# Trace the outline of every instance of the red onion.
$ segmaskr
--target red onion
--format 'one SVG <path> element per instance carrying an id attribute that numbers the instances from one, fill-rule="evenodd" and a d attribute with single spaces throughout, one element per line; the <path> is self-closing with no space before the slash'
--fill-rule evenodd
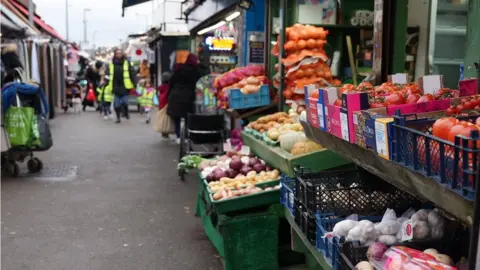
<path id="1" fill-rule="evenodd" d="M 388 248 L 385 244 L 379 242 L 375 242 L 371 244 L 368 249 L 367 254 L 368 259 L 371 260 L 377 261 L 381 260 L 384 254 Z"/>

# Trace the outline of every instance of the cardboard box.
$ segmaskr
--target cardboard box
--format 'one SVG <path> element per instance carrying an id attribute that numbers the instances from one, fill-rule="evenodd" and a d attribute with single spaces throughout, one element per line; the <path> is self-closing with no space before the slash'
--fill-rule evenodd
<path id="1" fill-rule="evenodd" d="M 354 116 L 353 116 L 356 139 L 355 143 L 363 148 L 376 150 L 375 127 L 375 123 L 376 119 L 381 118 L 390 118 L 386 113 L 386 108 L 376 108 L 372 109 L 354 112 Z"/>
<path id="2" fill-rule="evenodd" d="M 318 105 L 319 123 L 320 129 L 326 132 L 330 124 L 329 121 L 329 112 L 328 105 L 333 105 L 336 99 L 338 99 L 338 89 L 334 87 L 329 87 L 325 88 L 319 89 L 319 98 Z"/>
<path id="3" fill-rule="evenodd" d="M 327 132 L 351 143 L 355 143 L 356 139 L 356 135 L 354 121 L 353 116 L 356 111 L 364 110 L 369 108 L 368 97 L 368 93 L 351 93 L 349 94 L 342 94 L 342 107 L 331 104 L 327 104 L 327 108 L 328 114 L 326 118 L 327 120 Z"/>
<path id="4" fill-rule="evenodd" d="M 474 78 L 470 79 L 460 80 L 459 85 L 460 97 L 462 97 L 469 96 L 478 94 L 478 79 Z"/>
<path id="5" fill-rule="evenodd" d="M 310 125 L 314 127 L 319 128 L 319 120 L 318 107 L 317 107 L 319 99 L 311 97 L 308 98 L 307 109 L 307 121 Z"/>
<path id="6" fill-rule="evenodd" d="M 342 127 L 342 135 L 343 139 L 348 141 L 351 143 L 355 143 L 356 140 L 355 129 L 353 118 L 354 112 L 364 110 L 369 108 L 369 100 L 368 93 L 354 93 L 350 94 L 342 94 L 342 100 L 343 106 L 340 113 L 340 119 Z"/>
<path id="7" fill-rule="evenodd" d="M 389 139 L 389 127 L 393 122 L 393 118 L 378 118 L 380 119 L 375 119 L 375 135 L 376 151 L 378 155 L 388 160 L 392 159 L 391 158 L 390 144 Z"/>

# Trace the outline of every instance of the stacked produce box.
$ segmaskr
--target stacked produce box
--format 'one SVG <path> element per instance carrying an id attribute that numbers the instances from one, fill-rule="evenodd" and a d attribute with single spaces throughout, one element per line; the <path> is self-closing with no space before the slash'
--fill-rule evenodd
<path id="1" fill-rule="evenodd" d="M 324 49 L 328 32 L 321 27 L 317 27 L 309 25 L 296 24 L 291 27 L 286 28 L 286 41 L 284 47 L 287 56 L 281 60 L 281 64 L 285 66 L 286 72 L 284 78 L 277 74 L 274 79 L 274 86 L 278 87 L 281 80 L 285 80 L 286 89 L 282 93 L 289 104 L 295 103 L 299 105 L 304 103 L 304 97 L 303 86 L 310 84 L 314 84 L 320 87 L 330 85 L 339 85 L 341 81 L 333 79 L 330 67 L 326 63 L 328 59 Z M 279 39 L 276 44 L 272 49 L 272 55 L 279 57 Z M 276 67 L 278 71 L 278 63 Z"/>
<path id="2" fill-rule="evenodd" d="M 247 98 L 257 96 L 261 91 L 263 85 L 268 85 L 268 80 L 264 73 L 264 66 L 254 65 L 243 67 L 239 67 L 229 71 L 216 78 L 214 82 L 214 86 L 217 90 L 218 107 L 224 109 L 231 107 L 235 107 L 230 103 L 238 96 Z M 267 98 L 263 100 L 261 105 L 266 105 L 270 103 L 270 95 L 269 96 L 268 86 L 266 92 Z M 259 105 L 258 102 L 255 106 Z M 233 90 L 236 93 L 232 93 Z"/>
<path id="3" fill-rule="evenodd" d="M 369 83 L 362 83 L 357 86 L 346 84 L 339 88 L 308 88 L 306 102 L 311 105 L 307 109 L 307 121 L 312 127 L 320 129 L 348 142 L 373 151 L 381 157 L 401 164 L 410 169 L 418 171 L 438 181 L 468 199 L 473 200 L 475 196 L 473 180 L 476 174 L 476 163 L 472 158 L 464 159 L 478 154 L 476 146 L 478 127 L 477 119 L 480 107 L 478 96 L 459 97 L 459 90 L 438 87 L 434 88 L 422 83 L 436 77 L 441 81 L 441 76 L 424 76 L 419 82 L 398 84 L 390 82 L 374 87 Z M 447 116 L 451 118 L 438 119 Z"/>

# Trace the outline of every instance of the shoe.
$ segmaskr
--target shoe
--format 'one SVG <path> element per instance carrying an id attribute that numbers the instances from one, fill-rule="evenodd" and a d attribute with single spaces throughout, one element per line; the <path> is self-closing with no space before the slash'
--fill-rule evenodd
<path id="1" fill-rule="evenodd" d="M 146 122 L 146 124 L 149 124 L 150 123 L 150 119 L 147 119 Z"/>
<path id="2" fill-rule="evenodd" d="M 121 123 L 121 121 L 118 117 L 115 122 L 116 124 Z"/>
<path id="3" fill-rule="evenodd" d="M 108 116 L 104 116 L 104 119 L 105 121 L 110 119 L 109 118 Z"/>
<path id="4" fill-rule="evenodd" d="M 176 144 L 180 144 L 181 142 L 179 138 L 178 138 L 174 141 L 176 141 Z"/>

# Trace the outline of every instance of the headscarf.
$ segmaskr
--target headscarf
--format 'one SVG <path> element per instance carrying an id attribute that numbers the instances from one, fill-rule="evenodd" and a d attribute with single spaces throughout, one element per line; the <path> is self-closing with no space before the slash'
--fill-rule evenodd
<path id="1" fill-rule="evenodd" d="M 198 66 L 198 59 L 196 55 L 191 53 L 190 53 L 187 58 L 185 64 L 196 66 Z"/>

